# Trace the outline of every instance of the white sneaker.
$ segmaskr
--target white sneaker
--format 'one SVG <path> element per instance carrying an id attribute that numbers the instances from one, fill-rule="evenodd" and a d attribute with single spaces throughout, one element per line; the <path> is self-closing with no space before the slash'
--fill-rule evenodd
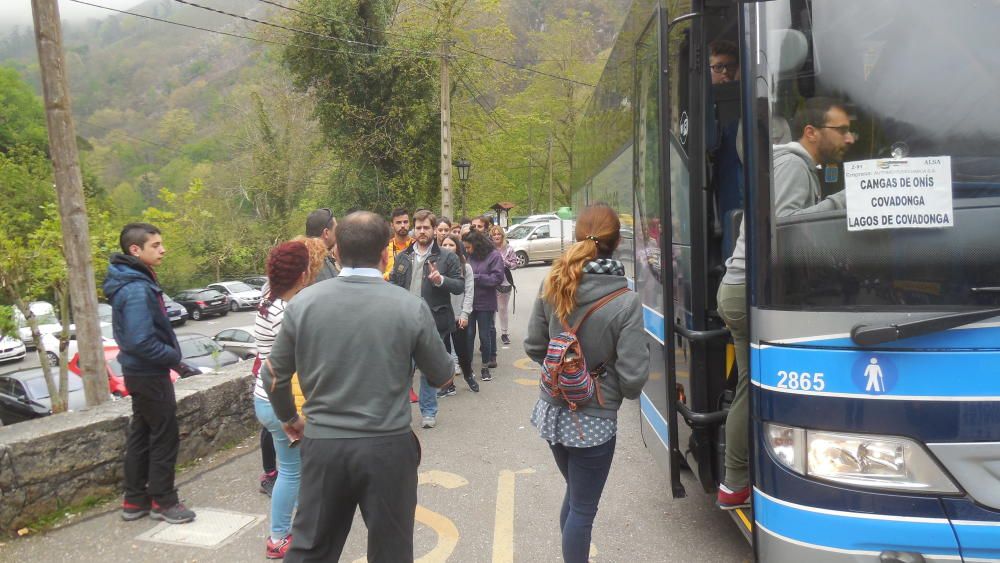
<path id="1" fill-rule="evenodd" d="M 435 417 L 427 416 L 422 417 L 422 425 L 421 423 L 422 428 L 434 428 L 436 425 L 436 421 Z"/>

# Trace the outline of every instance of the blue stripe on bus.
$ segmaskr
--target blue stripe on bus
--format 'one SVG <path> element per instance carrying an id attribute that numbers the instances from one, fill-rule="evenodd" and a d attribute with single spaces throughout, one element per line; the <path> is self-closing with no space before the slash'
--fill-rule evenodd
<path id="1" fill-rule="evenodd" d="M 752 380 L 755 385 L 777 392 L 819 396 L 876 399 L 947 401 L 1000 401 L 1000 378 L 988 366 L 1000 363 L 1000 352 L 972 351 L 929 352 L 869 351 L 861 350 L 787 347 L 770 345 L 752 349 Z M 872 373 L 879 375 L 873 384 Z"/>
<path id="2" fill-rule="evenodd" d="M 952 521 L 961 548 L 963 557 L 967 559 L 1000 559 L 1000 524 L 993 522 L 982 522 Z"/>
<path id="3" fill-rule="evenodd" d="M 668 451 L 670 450 L 669 443 L 668 424 L 662 413 L 656 407 L 648 397 L 644 391 L 640 396 L 640 403 L 642 414 L 663 444 Z"/>
<path id="4" fill-rule="evenodd" d="M 818 546 L 844 550 L 880 551 L 887 550 L 916 551 L 926 555 L 939 555 L 959 556 L 959 549 L 952 526 L 947 519 L 909 518 L 894 516 L 883 516 L 817 509 L 778 500 L 754 490 L 754 512 L 756 521 L 766 529 L 790 539 Z"/>
<path id="5" fill-rule="evenodd" d="M 664 318 L 662 314 L 643 304 L 643 316 L 644 326 L 647 332 L 662 344 L 665 340 L 665 335 Z"/>

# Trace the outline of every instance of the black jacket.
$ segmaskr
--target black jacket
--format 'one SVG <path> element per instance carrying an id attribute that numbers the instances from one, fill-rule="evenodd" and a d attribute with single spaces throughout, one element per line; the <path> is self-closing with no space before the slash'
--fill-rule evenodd
<path id="1" fill-rule="evenodd" d="M 170 369 L 178 366 L 181 362 L 180 348 L 164 307 L 162 292 L 152 271 L 133 256 L 121 254 L 113 254 L 103 286 L 104 293 L 112 307 L 112 321 L 115 339 L 120 350 L 117 358 L 125 375 L 147 375 L 156 376 L 168 374 Z"/>
<path id="2" fill-rule="evenodd" d="M 437 242 L 433 240 L 429 254 L 423 265 L 421 296 L 430 307 L 438 331 L 442 334 L 447 334 L 455 330 L 455 316 L 451 303 L 451 294 L 457 295 L 464 292 L 465 286 L 459 257 L 451 251 L 439 248 Z M 412 268 L 415 242 L 397 255 L 389 280 L 393 284 L 408 290 L 412 279 Z M 444 278 L 440 287 L 436 287 L 427 280 L 432 262 Z"/>

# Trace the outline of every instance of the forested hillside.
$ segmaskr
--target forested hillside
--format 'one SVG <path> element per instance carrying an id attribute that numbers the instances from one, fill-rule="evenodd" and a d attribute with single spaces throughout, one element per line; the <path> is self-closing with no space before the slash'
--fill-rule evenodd
<path id="1" fill-rule="evenodd" d="M 306 212 L 325 205 L 340 213 L 359 206 L 385 212 L 395 205 L 439 207 L 439 70 L 441 45 L 447 39 L 452 54 L 450 83 L 455 155 L 473 162 L 464 213 L 478 213 L 500 199 L 517 203 L 516 215 L 548 210 L 549 168 L 555 205 L 567 202 L 575 128 L 628 0 L 300 0 L 151 0 L 129 11 L 217 33 L 111 12 L 106 19 L 67 25 L 64 32 L 76 123 L 93 208 L 107 212 L 111 225 L 142 218 L 163 224 L 171 255 L 161 276 L 170 290 L 261 269 L 264 255 L 273 242 L 299 233 Z M 0 121 L 0 143 L 4 158 L 37 176 L 48 168 L 23 156 L 25 144 L 44 152 L 44 117 L 37 99 L 17 103 L 32 110 L 11 112 L 2 101 Z M 25 81 L 39 91 L 32 31 L 21 26 L 0 43 L 0 64 L 18 72 L 0 75 L 6 81 Z M 461 210 L 463 201 L 456 185 L 455 208 Z"/>

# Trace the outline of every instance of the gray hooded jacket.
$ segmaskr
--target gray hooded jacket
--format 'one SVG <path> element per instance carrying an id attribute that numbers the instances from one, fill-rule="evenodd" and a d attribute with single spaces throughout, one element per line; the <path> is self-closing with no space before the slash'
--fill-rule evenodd
<path id="1" fill-rule="evenodd" d="M 843 190 L 823 200 L 820 183 L 815 172 L 816 165 L 808 151 L 799 142 L 791 142 L 787 144 L 774 146 L 773 152 L 774 162 L 774 190 L 773 197 L 775 218 L 846 208 L 846 196 Z M 726 273 L 722 282 L 731 285 L 745 284 L 745 234 L 742 221 L 733 254 L 726 262 Z"/>
<path id="2" fill-rule="evenodd" d="M 607 360 L 607 373 L 600 381 L 603 406 L 595 399 L 580 407 L 579 412 L 596 417 L 615 419 L 622 400 L 638 398 L 648 378 L 649 366 L 649 352 L 643 322 L 640 300 L 635 293 L 629 292 L 614 299 L 592 315 L 582 326 L 577 334 L 588 369 L 592 370 Z M 528 328 L 528 335 L 524 342 L 524 350 L 532 360 L 541 364 L 547 353 L 549 340 L 564 330 L 550 303 L 539 297 L 534 305 Z M 572 326 L 592 305 L 608 294 L 626 286 L 626 279 L 622 276 L 584 273 L 577 293 L 578 308 L 569 316 L 568 324 Z M 566 405 L 562 401 L 551 397 L 545 390 L 540 390 L 540 399 L 554 405 Z"/>

